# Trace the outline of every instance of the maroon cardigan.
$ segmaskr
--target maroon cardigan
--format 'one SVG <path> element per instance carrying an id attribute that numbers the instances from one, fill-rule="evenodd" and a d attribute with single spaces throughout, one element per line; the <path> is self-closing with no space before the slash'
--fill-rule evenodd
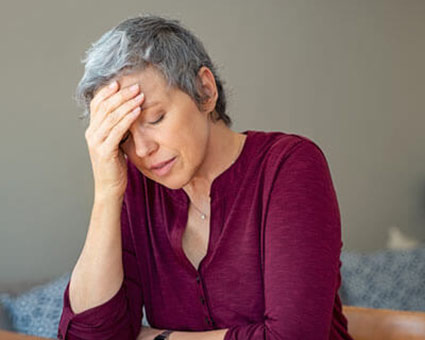
<path id="1" fill-rule="evenodd" d="M 340 271 L 341 233 L 339 208 L 326 159 L 320 148 L 306 137 L 278 132 L 246 131 L 247 137 L 242 151 L 236 162 L 214 180 L 211 187 L 210 237 L 207 253 L 197 271 L 185 255 L 182 246 L 182 237 L 188 216 L 189 198 L 183 189 L 172 190 L 145 177 L 129 162 L 129 184 L 125 195 L 121 221 L 125 278 L 122 286 L 108 302 L 79 314 L 74 314 L 70 306 L 67 286 L 64 296 L 64 305 L 58 335 L 67 339 L 135 339 L 141 327 L 142 306 L 145 306 L 148 322 L 153 328 L 187 331 L 204 331 L 228 328 L 224 340 L 297 339 L 350 339 L 338 292 L 341 281 Z"/>

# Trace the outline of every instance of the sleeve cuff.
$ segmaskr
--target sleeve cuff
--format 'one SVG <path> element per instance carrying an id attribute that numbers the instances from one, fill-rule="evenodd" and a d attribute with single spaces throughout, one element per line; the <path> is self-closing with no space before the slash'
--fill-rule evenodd
<path id="1" fill-rule="evenodd" d="M 110 327 L 124 316 L 120 314 L 125 314 L 126 310 L 126 300 L 124 288 L 123 284 L 115 295 L 109 300 L 101 304 L 80 313 L 74 313 L 70 305 L 69 288 L 70 283 L 68 281 L 64 294 L 64 304 L 61 319 L 59 324 L 58 337 L 60 339 L 65 339 L 68 332 L 73 329 L 74 324 L 78 330 L 98 329 L 100 330 L 104 327 Z"/>

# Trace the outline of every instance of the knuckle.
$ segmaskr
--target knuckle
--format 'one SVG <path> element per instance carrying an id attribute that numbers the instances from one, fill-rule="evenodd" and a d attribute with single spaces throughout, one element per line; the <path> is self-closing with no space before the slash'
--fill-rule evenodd
<path id="1" fill-rule="evenodd" d="M 113 124 L 115 123 L 116 115 L 115 113 L 112 113 L 108 114 L 106 118 L 109 124 Z"/>
<path id="2" fill-rule="evenodd" d="M 103 112 L 107 111 L 108 107 L 108 104 L 107 103 L 103 101 L 104 102 L 102 102 L 98 105 L 98 109 L 102 112 Z"/>
<path id="3" fill-rule="evenodd" d="M 118 100 L 121 104 L 125 99 L 126 101 L 126 91 L 121 91 L 120 93 L 119 91 Z"/>
<path id="4" fill-rule="evenodd" d="M 90 102 L 90 106 L 91 110 L 93 110 L 94 111 L 99 104 L 99 102 L 101 102 L 99 94 L 96 95 L 92 98 Z"/>
<path id="5" fill-rule="evenodd" d="M 90 138 L 85 140 L 87 141 L 86 142 L 89 149 L 94 149 L 94 144 L 92 139 Z"/>
<path id="6" fill-rule="evenodd" d="M 85 133 L 85 139 L 87 144 L 89 148 L 94 148 L 95 146 L 95 136 L 92 131 L 89 130 L 91 129 L 87 129 Z"/>
<path id="7" fill-rule="evenodd" d="M 120 112 L 121 110 L 121 112 L 122 117 L 125 113 L 130 111 L 135 104 L 133 101 L 129 101 L 125 103 L 122 106 Z"/>

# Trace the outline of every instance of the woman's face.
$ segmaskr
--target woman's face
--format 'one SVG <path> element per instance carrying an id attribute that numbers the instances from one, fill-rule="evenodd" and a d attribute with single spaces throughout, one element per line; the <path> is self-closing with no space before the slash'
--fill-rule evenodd
<path id="1" fill-rule="evenodd" d="M 168 87 L 164 78 L 153 67 L 142 71 L 122 76 L 117 79 L 121 88 L 137 83 L 145 96 L 140 116 L 130 127 L 128 134 L 124 136 L 125 141 L 121 144 L 121 148 L 133 164 L 147 177 L 172 189 L 177 189 L 186 185 L 197 172 L 205 158 L 209 136 L 209 121 L 207 112 L 201 112 L 190 96 L 178 89 Z M 151 167 L 167 161 L 169 163 L 158 169 Z"/>

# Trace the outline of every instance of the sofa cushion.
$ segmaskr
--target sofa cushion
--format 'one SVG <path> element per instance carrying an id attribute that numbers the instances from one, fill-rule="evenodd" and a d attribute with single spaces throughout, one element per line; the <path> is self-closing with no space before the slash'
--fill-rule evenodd
<path id="1" fill-rule="evenodd" d="M 8 330 L 10 331 L 14 330 L 9 316 L 6 312 L 1 304 L 0 305 L 0 329 L 4 330 Z"/>
<path id="2" fill-rule="evenodd" d="M 69 279 L 69 274 L 66 274 L 57 279 L 44 285 L 37 286 L 26 292 L 20 295 L 16 296 L 8 294 L 0 294 L 0 301 L 11 320 L 12 326 L 14 330 L 21 333 L 50 338 L 56 338 L 57 330 L 63 305 L 63 293 L 66 285 Z"/>
<path id="3" fill-rule="evenodd" d="M 425 246 L 410 250 L 384 250 L 378 251 L 368 254 L 358 252 L 344 251 L 341 256 L 342 266 L 341 270 L 342 280 L 341 288 L 339 293 L 343 304 L 375 308 L 425 311 Z"/>
<path id="4" fill-rule="evenodd" d="M 46 284 L 37 286 L 17 296 L 9 294 L 0 294 L 0 305 L 3 305 L 7 315 L 4 315 L 4 321 L 5 329 L 14 330 L 21 333 L 49 338 L 56 338 L 58 326 L 63 306 L 63 294 L 70 277 L 68 273 Z M 149 327 L 145 310 L 143 306 L 143 314 L 142 325 Z"/>

